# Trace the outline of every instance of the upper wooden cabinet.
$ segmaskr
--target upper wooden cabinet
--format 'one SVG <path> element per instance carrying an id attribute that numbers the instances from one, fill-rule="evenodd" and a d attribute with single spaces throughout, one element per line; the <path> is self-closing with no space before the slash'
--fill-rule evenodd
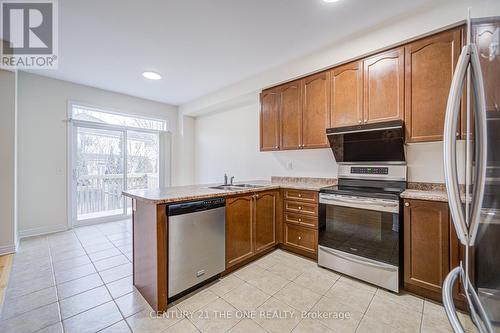
<path id="1" fill-rule="evenodd" d="M 331 89 L 330 96 L 330 127 L 339 127 L 352 125 L 362 123 L 363 119 L 363 65 L 362 61 L 358 61 L 334 68 L 330 72 L 330 85 Z"/>
<path id="2" fill-rule="evenodd" d="M 328 111 L 329 97 L 329 79 L 328 81 L 329 72 L 322 72 L 308 77 L 304 79 L 303 99 L 302 130 L 302 148 L 317 148 L 328 147 L 328 141 L 326 135 L 326 130 L 329 125 L 329 115 Z"/>
<path id="3" fill-rule="evenodd" d="M 405 289 L 415 292 L 423 291 L 427 297 L 440 298 L 443 282 L 450 269 L 450 244 L 449 240 L 450 230 L 449 228 L 450 224 L 448 206 L 446 202 L 439 202 L 416 200 L 405 200 L 404 215 L 404 279 Z"/>
<path id="4" fill-rule="evenodd" d="M 269 89 L 261 92 L 261 102 L 260 125 L 260 147 L 261 151 L 278 150 L 279 148 L 280 126 L 279 112 L 280 100 L 280 96 L 277 89 Z"/>
<path id="5" fill-rule="evenodd" d="M 487 111 L 500 111 L 500 77 L 497 75 L 488 75 L 485 73 L 498 73 L 500 66 L 500 59 L 497 55 L 492 61 L 490 58 L 490 45 L 496 29 L 500 28 L 500 23 L 485 23 L 483 24 L 478 24 L 473 26 L 473 37 L 478 48 L 484 80 L 486 104 Z"/>
<path id="6" fill-rule="evenodd" d="M 281 104 L 280 107 L 281 131 L 280 140 L 281 138 L 280 148 L 284 150 L 293 149 L 300 149 L 302 142 L 302 95 L 303 83 L 302 79 L 297 81 L 294 81 L 279 87 Z"/>
<path id="7" fill-rule="evenodd" d="M 371 123 L 375 122 L 395 120 L 404 118 L 404 48 L 399 48 L 378 54 L 364 60 L 363 64 L 364 70 L 364 79 L 363 123 Z"/>
<path id="8" fill-rule="evenodd" d="M 405 47 L 405 110 L 406 114 L 405 119 L 407 142 L 438 141 L 443 139 L 444 121 L 448 96 L 455 67 L 460 53 L 461 43 L 461 28 L 457 28 L 413 42 Z"/>

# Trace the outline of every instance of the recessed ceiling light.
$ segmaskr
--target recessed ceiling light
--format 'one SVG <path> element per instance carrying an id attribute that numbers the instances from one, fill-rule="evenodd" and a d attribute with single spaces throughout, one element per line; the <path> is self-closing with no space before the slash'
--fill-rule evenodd
<path id="1" fill-rule="evenodd" d="M 150 71 L 146 71 L 142 73 L 143 77 L 150 80 L 160 80 L 162 78 L 160 74 L 155 72 Z"/>
<path id="2" fill-rule="evenodd" d="M 332 3 L 340 1 L 341 0 L 322 0 L 327 3 Z"/>

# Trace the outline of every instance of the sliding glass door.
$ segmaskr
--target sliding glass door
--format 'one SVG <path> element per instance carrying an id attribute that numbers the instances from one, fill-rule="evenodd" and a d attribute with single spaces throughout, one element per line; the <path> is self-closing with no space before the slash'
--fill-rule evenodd
<path id="1" fill-rule="evenodd" d="M 145 189 L 158 188 L 162 182 L 160 131 L 148 128 L 132 128 L 113 123 L 114 115 L 105 113 L 94 114 L 89 118 L 90 111 L 84 112 L 80 106 L 77 113 L 73 111 L 70 128 L 71 132 L 70 145 L 71 170 L 72 170 L 70 191 L 71 213 L 72 225 L 82 225 L 123 219 L 131 214 L 131 200 L 122 195 L 122 190 L 133 189 Z M 133 119 L 138 124 L 150 127 L 152 120 L 135 119 L 129 116 L 118 116 L 127 118 L 128 126 Z M 105 123 L 101 120 L 107 116 Z M 88 121 L 96 119 L 101 121 Z M 99 113 L 92 109 L 91 112 Z"/>
<path id="2" fill-rule="evenodd" d="M 76 222 L 99 219 L 109 217 L 124 216 L 124 200 L 121 193 L 125 189 L 124 174 L 124 163 L 125 159 L 124 142 L 125 133 L 120 131 L 79 126 L 75 126 L 75 148 L 74 175 L 76 207 Z"/>

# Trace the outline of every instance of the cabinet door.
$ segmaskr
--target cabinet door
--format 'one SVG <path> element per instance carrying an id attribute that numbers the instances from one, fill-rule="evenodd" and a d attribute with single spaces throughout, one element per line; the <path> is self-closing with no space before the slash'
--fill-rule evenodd
<path id="1" fill-rule="evenodd" d="M 500 29 L 500 23 L 496 22 L 494 23 L 490 23 L 478 24 L 473 26 L 473 37 L 478 48 L 480 59 L 481 67 L 483 74 L 485 91 L 486 107 L 488 111 L 500 111 L 500 76 L 494 73 L 500 73 L 500 57 L 498 56 L 490 59 L 490 47 L 496 29 Z"/>
<path id="2" fill-rule="evenodd" d="M 253 229 L 253 212 L 254 200 L 253 195 L 233 198 L 228 198 L 226 201 L 226 268 L 227 268 L 248 258 L 254 254 Z"/>
<path id="3" fill-rule="evenodd" d="M 450 260 L 449 251 L 449 216 L 447 203 L 416 200 L 405 200 L 404 217 L 404 277 L 405 287 L 408 285 L 427 290 L 435 293 L 439 296 L 443 282 L 449 271 Z"/>
<path id="4" fill-rule="evenodd" d="M 326 135 L 326 129 L 329 124 L 328 100 L 329 92 L 329 87 L 328 72 L 323 72 L 311 76 L 304 79 L 303 100 L 304 98 L 303 115 L 302 148 L 317 148 L 328 147 L 328 143 Z"/>
<path id="5" fill-rule="evenodd" d="M 444 121 L 448 96 L 455 67 L 460 53 L 461 41 L 461 28 L 453 29 L 413 42 L 405 47 L 405 122 L 407 141 L 412 142 L 435 141 L 443 140 Z"/>
<path id="6" fill-rule="evenodd" d="M 285 227 L 284 244 L 300 250 L 316 254 L 318 246 L 318 232 L 317 230 L 291 224 L 285 223 Z"/>
<path id="7" fill-rule="evenodd" d="M 330 83 L 331 87 L 330 100 L 330 127 L 337 127 L 355 125 L 362 123 L 363 113 L 362 105 L 363 99 L 363 72 L 362 61 L 357 61 L 333 69 L 330 73 Z"/>
<path id="8" fill-rule="evenodd" d="M 279 94 L 274 88 L 261 92 L 261 102 L 260 125 L 260 150 L 262 151 L 279 150 L 279 107 L 280 103 Z"/>
<path id="9" fill-rule="evenodd" d="M 271 247 L 276 244 L 276 229 L 277 207 L 277 202 L 279 195 L 279 191 L 267 191 L 258 193 L 255 196 L 255 253 L 258 253 Z"/>
<path id="10" fill-rule="evenodd" d="M 280 149 L 284 150 L 291 149 L 298 149 L 301 147 L 302 137 L 302 87 L 303 81 L 295 81 L 285 85 L 280 88 L 281 105 L 280 106 L 281 132 L 281 140 Z"/>
<path id="11" fill-rule="evenodd" d="M 364 60 L 364 85 L 363 122 L 368 123 L 395 120 L 404 118 L 404 48 L 398 48 L 374 56 Z"/>

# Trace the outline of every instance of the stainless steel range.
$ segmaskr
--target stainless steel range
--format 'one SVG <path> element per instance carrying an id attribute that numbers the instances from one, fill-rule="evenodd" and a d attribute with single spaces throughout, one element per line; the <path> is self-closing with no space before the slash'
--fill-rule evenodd
<path id="1" fill-rule="evenodd" d="M 318 264 L 323 266 L 399 293 L 400 278 L 402 271 L 402 206 L 399 195 L 406 187 L 407 168 L 404 162 L 389 164 L 339 164 L 338 185 L 324 188 L 320 190 L 319 235 Z"/>

